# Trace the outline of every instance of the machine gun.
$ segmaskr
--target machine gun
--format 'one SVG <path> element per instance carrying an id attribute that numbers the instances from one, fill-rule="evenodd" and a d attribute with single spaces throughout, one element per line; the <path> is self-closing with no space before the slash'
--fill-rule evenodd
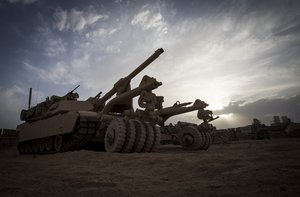
<path id="1" fill-rule="evenodd" d="M 74 93 L 75 90 L 81 86 L 79 85 L 77 85 L 77 86 L 61 98 L 61 100 L 75 100 L 79 98 L 79 97 L 78 93 Z"/>

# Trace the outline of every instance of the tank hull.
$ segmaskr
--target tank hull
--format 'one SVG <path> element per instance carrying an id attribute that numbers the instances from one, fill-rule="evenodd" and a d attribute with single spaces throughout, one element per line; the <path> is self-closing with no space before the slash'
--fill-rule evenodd
<path id="1" fill-rule="evenodd" d="M 17 131 L 19 131 L 19 140 L 20 142 L 34 139 L 47 137 L 50 136 L 62 134 L 69 133 L 73 131 L 80 114 L 76 112 L 68 112 L 70 113 L 61 114 L 45 119 L 30 123 L 26 122 L 22 124 L 17 126 Z"/>
<path id="2" fill-rule="evenodd" d="M 71 111 L 66 113 L 53 116 L 45 119 L 30 123 L 31 122 L 26 122 L 22 124 L 17 126 L 17 130 L 19 133 L 19 149 L 20 153 L 44 153 L 66 151 L 78 150 L 79 149 L 96 135 L 97 127 L 99 124 L 99 120 L 96 112 L 84 111 L 80 111 L 74 112 Z M 39 151 L 39 146 L 42 146 Z M 33 148 L 36 147 L 37 151 Z M 48 144 L 48 150 L 46 148 Z"/>

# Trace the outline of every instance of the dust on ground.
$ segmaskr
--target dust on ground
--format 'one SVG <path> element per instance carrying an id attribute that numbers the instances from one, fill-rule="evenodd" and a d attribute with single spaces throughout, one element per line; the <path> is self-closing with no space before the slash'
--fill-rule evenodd
<path id="1" fill-rule="evenodd" d="M 157 152 L 151 153 L 114 154 L 110 153 L 89 151 L 86 150 L 46 155 L 19 155 L 15 147 L 0 151 L 0 196 L 102 196 L 300 196 L 300 139 L 271 139 L 273 140 L 249 141 L 239 141 L 228 144 L 212 145 L 208 151 L 184 151 L 178 146 L 161 146 Z"/>

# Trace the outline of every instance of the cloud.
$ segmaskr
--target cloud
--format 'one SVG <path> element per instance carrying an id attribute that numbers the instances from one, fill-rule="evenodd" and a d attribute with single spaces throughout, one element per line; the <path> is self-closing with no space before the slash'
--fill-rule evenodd
<path id="1" fill-rule="evenodd" d="M 74 75 L 70 73 L 71 67 L 67 65 L 63 62 L 58 62 L 52 66 L 50 66 L 47 68 L 43 68 L 37 67 L 25 62 L 23 62 L 23 66 L 24 65 L 26 70 L 27 70 L 31 73 L 33 73 L 38 76 L 38 77 L 44 81 L 49 82 L 56 84 L 75 84 L 78 82 L 78 78 L 74 77 Z"/>
<path id="2" fill-rule="evenodd" d="M 95 13 L 95 12 L 91 6 L 88 11 L 81 11 L 74 8 L 69 11 L 68 10 L 64 10 L 61 8 L 56 9 L 56 10 L 53 16 L 55 21 L 54 23 L 54 27 L 58 29 L 60 31 L 66 31 L 71 30 L 74 32 L 82 31 L 84 28 L 95 23 L 101 19 L 103 20 L 108 19 L 108 15 L 104 15 Z"/>
<path id="3" fill-rule="evenodd" d="M 157 49 L 161 47 L 165 49 L 165 53 L 131 82 L 133 87 L 137 86 L 143 74 L 151 75 L 164 83 L 155 93 L 165 96 L 164 106 L 169 106 L 178 100 L 185 102 L 199 98 L 211 105 L 207 108 L 220 113 L 221 108 L 226 109 L 236 101 L 247 101 L 241 106 L 266 99 L 283 99 L 290 98 L 293 94 L 288 91 L 292 86 L 296 91 L 300 83 L 299 32 L 298 12 L 297 6 L 288 7 L 284 5 L 257 3 L 252 4 L 247 1 L 229 4 L 225 3 L 217 4 L 212 2 L 210 8 L 203 5 L 197 7 L 198 2 L 187 3 L 183 6 L 176 5 L 176 2 L 168 3 L 162 1 L 158 2 L 145 5 L 127 3 L 118 5 L 108 12 L 100 7 L 72 8 L 64 9 L 58 8 L 51 15 L 53 21 L 48 21 L 47 32 L 39 37 L 38 45 L 43 47 L 42 53 L 46 56 L 46 60 L 23 58 L 27 60 L 23 63 L 26 70 L 32 72 L 44 82 L 54 83 L 58 89 L 68 85 L 81 84 L 80 93 L 82 98 L 86 98 L 100 91 L 107 92 L 119 78 L 127 75 L 133 70 Z M 250 115 L 227 111 L 215 124 L 231 127 L 249 122 Z M 194 115 L 188 115 L 179 118 L 186 120 L 194 120 Z M 186 8 L 194 11 L 187 12 Z M 116 13 L 107 15 L 102 13 Z M 50 18 L 45 16 L 45 21 Z M 250 111 L 252 115 L 257 115 Z"/>
<path id="4" fill-rule="evenodd" d="M 220 122 L 218 122 L 218 126 L 223 120 L 223 125 L 228 119 L 232 119 L 239 118 L 238 125 L 240 126 L 250 124 L 252 119 L 255 118 L 262 119 L 265 123 L 269 124 L 273 116 L 279 116 L 286 115 L 296 122 L 300 122 L 300 95 L 296 95 L 289 98 L 282 98 L 264 99 L 260 99 L 254 102 L 250 102 L 242 101 L 231 102 L 221 110 L 218 110 L 214 112 L 217 115 L 221 115 Z M 238 126 L 231 123 L 231 127 Z"/>
<path id="5" fill-rule="evenodd" d="M 146 9 L 149 6 L 144 6 L 138 13 L 134 15 L 133 19 L 131 20 L 131 24 L 140 26 L 142 29 L 146 30 L 150 29 L 154 29 L 158 32 L 162 34 L 166 34 L 168 31 L 167 25 L 164 21 L 162 16 L 160 12 L 156 12 L 152 13 L 150 10 Z"/>
<path id="6" fill-rule="evenodd" d="M 292 34 L 298 35 L 299 37 L 300 31 L 300 16 L 295 16 L 288 20 L 287 21 L 286 23 L 282 24 L 277 27 L 273 29 L 273 35 L 276 36 L 284 36 Z"/>
<path id="7" fill-rule="evenodd" d="M 16 129 L 16 123 L 20 122 L 18 113 L 19 114 L 20 114 L 22 107 L 22 100 L 25 95 L 25 91 L 19 86 L 15 85 L 9 88 L 0 87 L 0 106 L 1 110 L 0 117 L 0 128 Z"/>
<path id="8" fill-rule="evenodd" d="M 47 42 L 47 47 L 45 49 L 45 55 L 51 57 L 55 57 L 59 55 L 64 54 L 66 51 L 66 46 L 65 48 L 66 43 L 60 38 L 56 39 L 49 39 L 45 42 Z"/>
<path id="9" fill-rule="evenodd" d="M 27 4 L 31 4 L 37 1 L 38 0 L 6 0 L 10 3 L 20 3 Z"/>
<path id="10" fill-rule="evenodd" d="M 85 36 L 87 39 L 91 39 L 92 40 L 96 38 L 105 38 L 112 35 L 118 31 L 119 30 L 115 28 L 107 29 L 100 27 L 102 28 L 96 29 L 98 30 L 91 31 L 85 34 Z"/>
<path id="11" fill-rule="evenodd" d="M 87 29 L 83 37 L 76 37 L 76 46 L 72 54 L 72 59 L 82 63 L 85 70 L 68 72 L 76 76 L 84 73 L 83 83 L 91 88 L 105 79 L 107 88 L 114 80 L 106 76 L 123 76 L 132 70 L 158 47 L 163 47 L 166 51 L 158 61 L 162 61 L 158 67 L 149 66 L 146 72 L 165 82 L 158 92 L 166 95 L 166 105 L 170 105 L 177 100 L 191 100 L 200 98 L 208 102 L 213 110 L 220 109 L 234 99 L 244 99 L 250 101 L 265 98 L 271 95 L 275 97 L 280 92 L 287 88 L 299 84 L 298 49 L 289 47 L 289 43 L 293 42 L 296 36 L 292 35 L 280 35 L 276 39 L 272 37 L 276 28 L 285 28 L 280 20 L 289 20 L 276 13 L 272 7 L 267 11 L 258 9 L 243 16 L 248 8 L 244 6 L 235 6 L 229 11 L 224 7 L 220 6 L 219 13 L 215 15 L 179 18 L 167 20 L 169 13 L 177 13 L 162 3 L 159 8 L 155 4 L 142 6 L 135 14 L 122 13 L 111 17 L 108 23 Z M 167 27 L 167 34 L 160 33 Z M 72 61 L 68 61 L 64 64 L 72 64 Z M 83 59 L 89 54 L 89 59 Z M 113 77 L 116 81 L 119 77 Z"/>
<path id="12" fill-rule="evenodd" d="M 228 106 L 226 106 L 221 110 L 215 111 L 216 114 L 221 114 L 219 115 L 233 113 L 251 116 L 263 116 L 279 114 L 284 114 L 288 113 L 295 112 L 299 115 L 300 111 L 300 95 L 296 95 L 296 96 L 288 98 L 261 99 L 254 102 L 251 102 L 247 103 L 243 101 L 230 102 Z"/>
<path id="13" fill-rule="evenodd" d="M 0 87 L 0 106 L 1 110 L 0 117 L 0 129 L 2 128 L 15 129 L 17 125 L 21 123 L 20 118 L 20 114 L 22 109 L 27 109 L 28 103 L 28 89 L 23 86 L 25 84 L 15 84 L 8 88 Z M 31 106 L 33 106 L 40 102 L 44 101 L 46 97 L 44 93 L 40 91 L 32 89 L 32 97 Z"/>

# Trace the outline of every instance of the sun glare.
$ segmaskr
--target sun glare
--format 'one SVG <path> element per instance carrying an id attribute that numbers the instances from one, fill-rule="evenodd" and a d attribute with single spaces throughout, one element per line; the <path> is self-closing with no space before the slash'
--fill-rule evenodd
<path id="1" fill-rule="evenodd" d="M 224 114 L 220 115 L 219 114 L 220 118 L 225 119 L 228 121 L 235 119 L 234 118 L 233 114 L 231 113 L 227 114 Z"/>
<path id="2" fill-rule="evenodd" d="M 213 103 L 209 103 L 209 109 L 214 111 L 215 110 L 219 110 L 223 109 L 223 104 L 220 103 L 222 102 L 211 102 Z"/>

